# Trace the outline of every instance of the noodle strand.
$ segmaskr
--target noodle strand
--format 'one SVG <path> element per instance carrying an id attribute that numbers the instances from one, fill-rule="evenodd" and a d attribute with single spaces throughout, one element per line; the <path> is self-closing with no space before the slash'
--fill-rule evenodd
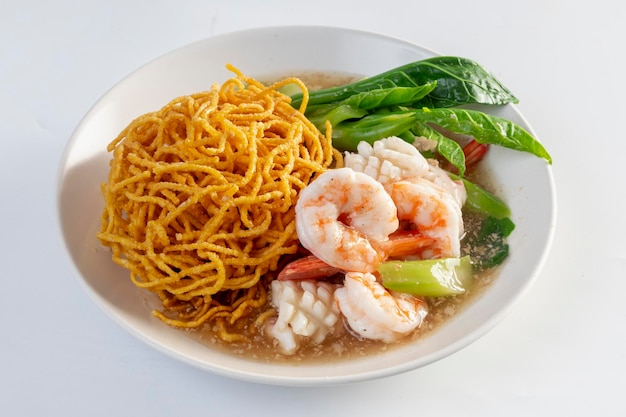
<path id="1" fill-rule="evenodd" d="M 265 275 L 276 270 L 281 256 L 297 253 L 298 245 L 295 224 L 294 205 L 300 192 L 315 176 L 341 160 L 341 155 L 332 148 L 330 127 L 324 136 L 302 115 L 309 97 L 306 88 L 297 78 L 284 79 L 268 87 L 229 66 L 236 76 L 209 91 L 176 98 L 159 110 L 136 118 L 106 148 L 113 153 L 108 181 L 102 188 L 105 200 L 99 241 L 112 249 L 112 260 L 129 270 L 131 281 L 137 286 L 153 292 L 160 298 L 163 309 L 152 313 L 169 325 L 186 328 L 197 327 L 212 322 L 220 338 L 231 342 L 242 341 L 247 337 L 238 331 L 237 323 L 267 303 Z M 277 90 L 289 83 L 299 85 L 305 98 L 299 111 L 291 107 L 289 98 Z"/>

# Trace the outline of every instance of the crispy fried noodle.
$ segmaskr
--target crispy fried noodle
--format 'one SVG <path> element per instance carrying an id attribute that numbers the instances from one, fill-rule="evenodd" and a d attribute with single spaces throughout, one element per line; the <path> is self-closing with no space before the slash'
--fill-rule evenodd
<path id="1" fill-rule="evenodd" d="M 298 245 L 294 207 L 299 192 L 319 173 L 342 157 L 332 148 L 329 128 L 325 137 L 302 115 L 309 97 L 305 85 L 296 78 L 286 79 L 268 87 L 229 66 L 236 75 L 220 86 L 215 84 L 210 91 L 177 98 L 159 110 L 139 117 L 130 123 L 107 147 L 113 153 L 108 181 L 102 186 L 105 202 L 99 239 L 102 244 L 111 248 L 113 261 L 129 270 L 133 284 L 158 294 L 163 308 L 152 313 L 171 326 L 191 328 L 207 323 L 214 324 L 219 336 L 226 341 L 239 341 L 246 337 L 235 330 L 237 322 L 268 301 L 263 276 L 276 270 L 281 256 L 295 253 Z M 297 83 L 306 97 L 299 112 L 291 107 L 289 97 L 279 92 L 278 88 L 289 83 Z"/>

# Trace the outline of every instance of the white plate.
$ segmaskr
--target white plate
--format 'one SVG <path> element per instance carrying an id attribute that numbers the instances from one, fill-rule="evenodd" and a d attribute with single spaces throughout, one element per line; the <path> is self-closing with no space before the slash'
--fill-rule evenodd
<path id="1" fill-rule="evenodd" d="M 325 385 L 378 378 L 414 369 L 441 359 L 470 344 L 499 322 L 537 275 L 547 255 L 555 227 L 555 193 L 551 168 L 539 158 L 500 148 L 492 148 L 486 161 L 492 168 L 503 197 L 511 206 L 516 229 L 510 238 L 511 255 L 499 278 L 482 297 L 429 337 L 386 354 L 341 362 L 310 365 L 276 365 L 254 362 L 207 348 L 181 331 L 168 327 L 150 315 L 149 297 L 132 284 L 126 271 L 112 262 L 108 251 L 101 248 L 96 238 L 103 202 L 99 185 L 106 180 L 110 156 L 106 151 L 107 144 L 136 116 L 158 109 L 174 97 L 208 89 L 212 83 L 221 82 L 233 75 L 224 68 L 230 62 L 248 75 L 261 79 L 278 74 L 316 70 L 372 75 L 412 61 L 434 56 L 435 52 L 414 44 L 378 34 L 328 27 L 278 27 L 248 30 L 210 38 L 173 51 L 143 66 L 116 85 L 99 100 L 79 124 L 68 145 L 59 169 L 58 209 L 61 229 L 74 270 L 89 294 L 116 322 L 150 345 L 182 361 L 218 374 L 249 381 L 287 385 Z M 493 111 L 498 115 L 512 120 L 533 131 L 513 105 L 507 105 Z"/>

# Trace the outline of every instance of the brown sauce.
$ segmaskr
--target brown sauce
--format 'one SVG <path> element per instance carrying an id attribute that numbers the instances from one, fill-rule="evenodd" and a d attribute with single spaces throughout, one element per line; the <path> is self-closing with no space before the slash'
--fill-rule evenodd
<path id="1" fill-rule="evenodd" d="M 212 348 L 251 360 L 272 363 L 312 363 L 331 360 L 343 360 L 378 354 L 394 349 L 427 336 L 433 332 L 443 323 L 460 312 L 482 293 L 491 283 L 498 274 L 499 267 L 475 274 L 474 286 L 465 294 L 453 297 L 426 298 L 429 309 L 429 313 L 420 328 L 402 340 L 390 344 L 356 337 L 342 323 L 338 323 L 336 331 L 320 345 L 304 344 L 294 355 L 282 355 L 277 348 L 277 342 L 263 333 L 263 329 L 254 324 L 256 317 L 270 307 L 266 307 L 251 315 L 248 324 L 243 328 L 233 329 L 237 332 L 245 335 L 250 339 L 250 343 L 224 343 L 215 334 L 215 330 L 206 325 L 198 329 L 186 330 L 194 339 Z M 336 73 L 309 72 L 297 75 L 312 90 L 350 83 L 360 78 L 358 75 Z M 469 179 L 492 191 L 489 174 L 478 167 L 475 171 L 468 175 Z M 463 212 L 466 235 L 471 235 L 482 220 L 472 213 Z M 462 251 L 465 255 L 469 249 L 462 243 Z M 275 78 L 280 79 L 285 77 L 281 76 Z"/>

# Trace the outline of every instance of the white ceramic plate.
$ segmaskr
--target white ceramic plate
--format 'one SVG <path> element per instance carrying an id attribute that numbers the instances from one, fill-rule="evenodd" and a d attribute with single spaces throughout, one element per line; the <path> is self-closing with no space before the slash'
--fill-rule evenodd
<path id="1" fill-rule="evenodd" d="M 109 156 L 106 145 L 136 116 L 158 109 L 174 97 L 208 89 L 212 83 L 221 82 L 233 75 L 224 68 L 230 62 L 248 75 L 258 78 L 308 71 L 338 71 L 356 74 L 373 75 L 403 64 L 436 55 L 433 51 L 411 43 L 378 34 L 328 27 L 279 27 L 256 29 L 216 36 L 173 51 L 147 64 L 124 79 L 101 98 L 82 120 L 71 138 L 61 163 L 59 174 L 58 205 L 60 225 L 70 259 L 77 275 L 90 295 L 116 322 L 150 345 L 189 364 L 218 374 L 249 381 L 287 385 L 314 385 L 333 384 L 384 377 L 417 368 L 443 358 L 471 343 L 498 323 L 537 275 L 551 244 L 555 223 L 555 191 L 550 168 L 541 158 L 493 147 L 486 161 L 492 168 L 503 197 L 510 205 L 517 228 L 510 238 L 511 255 L 499 278 L 483 296 L 429 337 L 385 354 L 347 361 L 310 365 L 275 365 L 255 362 L 215 351 L 197 342 L 183 332 L 169 327 L 150 315 L 149 296 L 132 285 L 127 272 L 112 262 L 108 251 L 101 248 L 96 238 L 103 202 L 99 186 L 107 177 Z M 495 109 L 495 114 L 512 120 L 534 132 L 513 105 Z"/>

